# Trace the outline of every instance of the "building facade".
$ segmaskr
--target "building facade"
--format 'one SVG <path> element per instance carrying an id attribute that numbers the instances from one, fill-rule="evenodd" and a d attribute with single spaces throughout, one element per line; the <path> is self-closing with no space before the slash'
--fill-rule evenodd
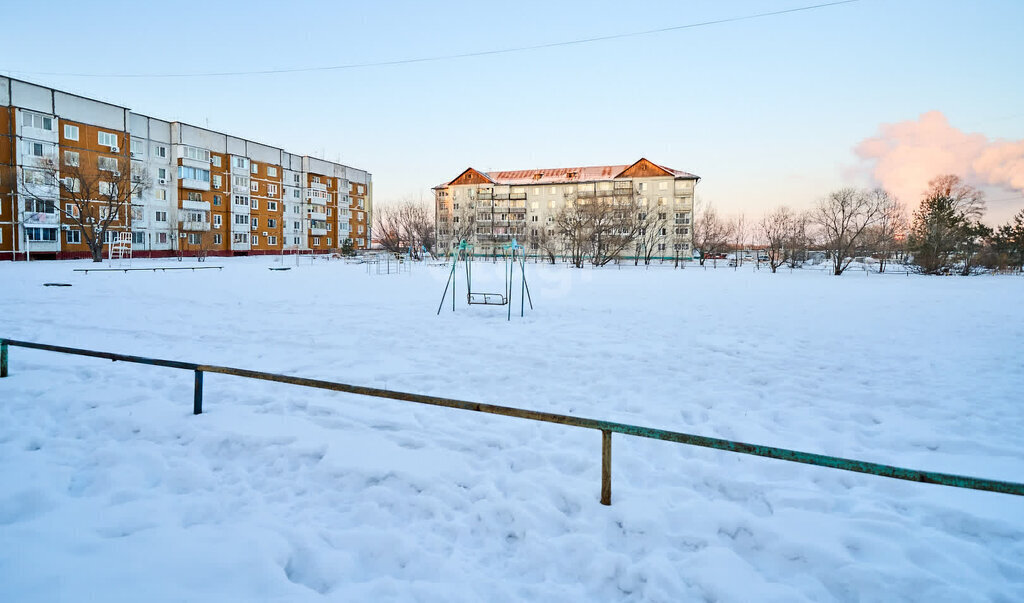
<path id="1" fill-rule="evenodd" d="M 89 257 L 70 204 L 62 202 L 63 188 L 42 177 L 45 165 L 73 173 L 88 166 L 100 173 L 120 174 L 118 166 L 130 166 L 133 182 L 145 183 L 131 199 L 129 208 L 110 223 L 109 236 L 130 231 L 134 256 L 156 256 L 178 254 L 239 255 L 329 251 L 341 248 L 348 240 L 355 249 L 369 248 L 372 207 L 372 178 L 369 172 L 192 125 L 145 116 L 123 107 L 10 78 L 0 77 L 0 259 Z"/>
<path id="2" fill-rule="evenodd" d="M 463 238 L 474 246 L 476 255 L 492 255 L 515 238 L 530 254 L 549 253 L 554 256 L 562 256 L 566 253 L 557 224 L 558 214 L 571 204 L 604 203 L 611 208 L 627 206 L 644 218 L 643 235 L 622 250 L 621 257 L 630 258 L 645 254 L 656 259 L 692 258 L 692 221 L 694 192 L 699 176 L 658 165 L 643 158 L 631 165 L 598 166 L 489 172 L 468 168 L 452 180 L 434 188 L 435 204 L 435 224 L 439 249 L 442 253 L 458 245 Z"/>

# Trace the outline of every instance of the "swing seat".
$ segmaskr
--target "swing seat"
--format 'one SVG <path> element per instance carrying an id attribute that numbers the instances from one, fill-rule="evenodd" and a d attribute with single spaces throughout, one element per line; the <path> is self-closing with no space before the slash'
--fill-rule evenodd
<path id="1" fill-rule="evenodd" d="M 468 293 L 468 304 L 473 305 L 497 305 L 502 306 L 507 304 L 508 300 L 504 293 Z"/>

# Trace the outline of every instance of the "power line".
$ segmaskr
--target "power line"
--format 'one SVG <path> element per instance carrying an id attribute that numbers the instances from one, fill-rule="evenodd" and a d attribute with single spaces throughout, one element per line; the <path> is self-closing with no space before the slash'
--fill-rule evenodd
<path id="1" fill-rule="evenodd" d="M 788 9 L 713 20 L 649 30 L 616 34 L 540 44 L 465 53 L 337 65 L 327 66 L 245 71 L 195 73 L 129 73 L 111 74 L 60 72 L 9 71 L 13 73 L 32 75 L 78 77 L 117 78 L 169 78 L 212 77 L 277 74 L 358 69 L 430 62 L 504 54 L 584 44 L 619 39 L 642 36 L 762 18 L 819 9 L 858 2 L 861 0 L 841 0 L 831 2 Z"/>

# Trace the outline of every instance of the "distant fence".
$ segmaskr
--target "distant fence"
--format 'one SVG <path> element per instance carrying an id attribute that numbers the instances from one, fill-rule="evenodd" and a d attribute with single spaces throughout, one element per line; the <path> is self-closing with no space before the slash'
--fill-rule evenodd
<path id="1" fill-rule="evenodd" d="M 616 433 L 789 461 L 903 480 L 1024 496 L 1024 484 L 910 469 L 862 461 L 639 426 L 531 410 L 366 387 L 236 368 L 143 357 L 6 339 L 0 339 L 0 378 L 8 377 L 8 350 L 11 346 L 193 371 L 195 376 L 193 414 L 201 414 L 203 407 L 203 373 L 216 373 L 375 397 L 507 416 L 549 423 L 554 423 L 600 431 L 602 436 L 602 478 L 600 502 L 605 505 L 611 505 L 611 434 Z"/>

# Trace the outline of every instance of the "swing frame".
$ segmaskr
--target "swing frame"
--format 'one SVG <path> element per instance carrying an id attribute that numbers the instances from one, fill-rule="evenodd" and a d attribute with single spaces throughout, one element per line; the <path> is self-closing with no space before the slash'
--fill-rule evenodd
<path id="1" fill-rule="evenodd" d="M 443 295 L 437 311 L 439 316 L 450 287 L 452 292 L 452 312 L 456 307 L 456 280 L 457 266 L 460 260 L 465 264 L 467 290 L 466 295 L 467 305 L 508 306 L 507 320 L 511 320 L 511 313 L 515 268 L 519 268 L 521 284 L 520 299 L 520 317 L 525 316 L 525 305 L 527 301 L 533 310 L 532 300 L 525 273 L 525 251 L 514 238 L 509 245 L 502 246 L 505 284 L 504 289 L 501 293 L 472 291 L 472 283 L 473 245 L 462 239 L 456 250 Z"/>

